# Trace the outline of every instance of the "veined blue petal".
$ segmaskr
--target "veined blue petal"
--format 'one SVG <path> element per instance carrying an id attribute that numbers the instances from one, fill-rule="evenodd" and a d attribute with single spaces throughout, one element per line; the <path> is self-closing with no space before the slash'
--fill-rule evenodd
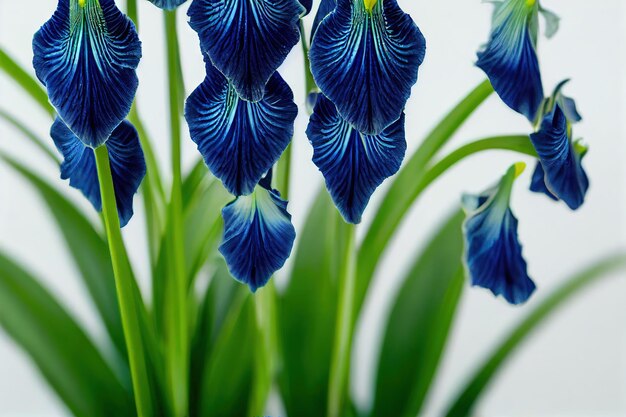
<path id="1" fill-rule="evenodd" d="M 133 215 L 133 196 L 137 191 L 146 173 L 146 167 L 143 152 L 141 148 L 137 132 L 129 122 L 123 121 L 114 131 L 106 145 L 109 155 L 114 186 L 121 226 L 125 226 Z M 70 186 L 80 190 L 91 203 L 97 211 L 101 211 L 101 197 L 93 149 L 84 145 L 58 117 L 51 128 L 51 134 L 56 146 L 63 156 L 64 160 L 61 165 L 61 179 L 70 179 Z"/>
<path id="2" fill-rule="evenodd" d="M 188 0 L 148 0 L 154 4 L 158 7 L 165 10 L 172 10 L 176 8 L 187 1 Z"/>
<path id="3" fill-rule="evenodd" d="M 371 136 L 360 133 L 340 116 L 334 104 L 320 93 L 306 133 L 314 149 L 313 161 L 323 174 L 327 187 L 333 200 L 346 221 L 352 223 L 359 223 L 371 196 L 378 186 L 387 178 L 395 174 L 400 167 L 406 151 L 406 145 L 404 129 L 404 114 L 394 123 L 378 135 Z"/>
<path id="4" fill-rule="evenodd" d="M 424 59 L 425 41 L 420 31 L 409 15 L 402 11 L 395 0 L 379 0 L 367 8 L 364 0 L 339 0 L 335 9 L 320 24 L 315 34 L 310 51 L 311 71 L 320 89 L 336 106 L 343 118 L 364 134 L 377 135 L 399 118 L 418 76 L 418 69 Z"/>
<path id="5" fill-rule="evenodd" d="M 194 0 L 189 9 L 190 25 L 198 33 L 203 52 L 207 53 L 213 63 L 232 83 L 238 94 L 243 98 L 250 101 L 260 101 L 265 91 L 265 85 L 284 60 L 294 45 L 298 43 L 300 37 L 299 26 L 299 18 L 304 10 L 298 0 Z"/>
<path id="6" fill-rule="evenodd" d="M 526 116 L 530 122 L 534 122 L 544 96 L 535 43 L 537 33 L 531 33 L 530 23 L 536 16 L 538 6 L 536 2 L 529 2 L 525 0 L 509 0 L 498 4 L 495 13 L 493 27 L 489 42 L 484 49 L 478 53 L 478 60 L 476 65 L 486 73 L 498 95 L 512 109 Z"/>
<path id="7" fill-rule="evenodd" d="M 310 37 L 312 43 L 312 41 L 319 25 L 325 17 L 329 15 L 333 11 L 335 10 L 337 4 L 337 0 L 321 0 L 319 4 L 318 9 L 315 16 Z"/>
<path id="8" fill-rule="evenodd" d="M 527 270 L 527 265 L 522 255 L 522 248 L 519 242 L 517 233 L 518 223 L 509 206 L 510 194 L 515 177 L 520 173 L 520 165 L 516 164 L 510 168 L 498 185 L 479 195 L 465 195 L 462 202 L 467 215 L 463 228 L 465 237 L 465 264 L 473 285 L 489 289 L 495 296 L 502 295 L 510 304 L 519 304 L 525 302 L 535 290 L 535 285 L 528 275 Z"/>
<path id="9" fill-rule="evenodd" d="M 291 221 L 291 217 L 287 210 L 287 202 L 281 199 L 277 191 L 268 189 L 260 185 L 255 188 L 253 193 L 247 196 L 241 196 L 225 207 L 222 212 L 225 224 L 224 239 L 219 249 L 226 261 L 232 275 L 239 281 L 248 285 L 253 292 L 267 283 L 273 273 L 282 267 L 289 256 L 291 252 L 296 233 Z"/>
<path id="10" fill-rule="evenodd" d="M 544 172 L 545 185 L 553 195 L 564 201 L 573 211 L 583 204 L 586 193 L 589 187 L 589 181 L 581 163 L 584 152 L 577 152 L 570 136 L 571 135 L 566 116 L 557 102 L 551 112 L 545 115 L 542 121 L 540 130 L 530 135 L 531 140 L 536 150 Z"/>
<path id="11" fill-rule="evenodd" d="M 298 110 L 289 87 L 276 71 L 266 85 L 263 99 L 257 102 L 250 102 L 239 98 L 232 84 L 216 69 L 208 63 L 206 79 L 187 99 L 185 114 L 190 130 L 191 138 L 195 142 L 207 165 L 217 178 L 221 179 L 228 191 L 235 195 L 250 194 L 264 174 L 268 172 L 277 161 L 291 140 L 294 130 L 294 123 Z"/>
<path id="12" fill-rule="evenodd" d="M 83 143 L 94 148 L 104 143 L 129 112 L 139 82 L 135 72 L 141 57 L 141 46 L 134 25 L 116 6 L 113 0 L 59 0 L 57 8 L 51 19 L 35 34 L 33 42 L 34 57 L 33 64 L 37 75 L 47 89 L 50 100 L 65 123 Z"/>

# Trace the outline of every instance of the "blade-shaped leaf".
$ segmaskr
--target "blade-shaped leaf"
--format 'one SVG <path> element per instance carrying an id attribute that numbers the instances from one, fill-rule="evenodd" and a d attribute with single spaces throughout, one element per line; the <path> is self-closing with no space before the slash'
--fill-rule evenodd
<path id="1" fill-rule="evenodd" d="M 190 376 L 190 416 L 198 416 L 200 404 L 202 397 L 201 386 L 205 365 L 211 356 L 216 340 L 220 334 L 221 330 L 226 318 L 231 310 L 238 306 L 233 302 L 240 286 L 235 280 L 230 278 L 225 262 L 222 260 L 216 263 L 216 269 L 206 290 L 198 312 L 198 320 L 193 334 L 191 348 L 191 361 L 192 365 Z"/>
<path id="2" fill-rule="evenodd" d="M 125 357 L 125 345 L 115 287 L 114 277 L 107 244 L 105 240 L 96 230 L 91 222 L 70 202 L 46 181 L 16 160 L 5 155 L 0 155 L 3 160 L 29 183 L 30 183 L 43 199 L 50 210 L 80 272 L 85 285 L 99 312 L 112 340 L 120 353 Z"/>
<path id="3" fill-rule="evenodd" d="M 464 388 L 452 403 L 445 415 L 449 417 L 465 417 L 471 415 L 474 407 L 486 388 L 502 366 L 532 333 L 564 305 L 590 285 L 596 283 L 602 278 L 613 272 L 626 269 L 626 255 L 622 254 L 606 258 L 598 262 L 568 279 L 541 302 L 503 341 L 477 370 Z"/>
<path id="4" fill-rule="evenodd" d="M 305 226 L 300 235 L 289 284 L 285 292 L 279 299 L 278 314 L 283 360 L 279 378 L 282 395 L 288 415 L 301 417 L 326 415 L 329 374 L 335 328 L 338 287 L 336 281 L 340 264 L 338 257 L 345 242 L 346 226 L 331 201 L 327 191 L 323 190 L 318 193 L 307 219 Z"/>
<path id="5" fill-rule="evenodd" d="M 462 229 L 463 213 L 458 211 L 446 221 L 410 269 L 398 294 L 389 317 L 379 361 L 374 406 L 371 416 L 389 415 L 413 417 L 419 414 L 445 346 L 464 283 L 464 274 L 461 260 L 463 247 Z"/>
<path id="6" fill-rule="evenodd" d="M 203 369 L 203 377 L 200 386 L 200 403 L 198 416 L 217 417 L 243 416 L 247 414 L 254 368 L 255 336 L 256 331 L 253 300 L 245 286 L 240 286 L 236 290 L 236 294 L 230 309 Z M 215 278 L 232 280 L 231 276 L 220 276 Z"/>
<path id="7" fill-rule="evenodd" d="M 34 77 L 32 76 L 1 48 L 0 49 L 0 70 L 4 72 L 12 79 L 34 100 L 39 104 L 42 109 L 52 116 L 56 113 L 48 101 L 48 97 L 46 92 Z"/>
<path id="8" fill-rule="evenodd" d="M 38 367 L 48 382 L 75 416 L 94 417 L 122 416 L 133 415 L 134 407 L 132 396 L 128 390 L 124 388 L 87 336 L 69 315 L 35 279 L 4 255 L 0 253 L 0 323 L 8 333 L 28 354 Z"/>
<path id="9" fill-rule="evenodd" d="M 40 149 L 52 162 L 59 164 L 60 162 L 59 156 L 52 150 L 50 146 L 45 143 L 43 139 L 36 134 L 22 122 L 7 112 L 0 109 L 0 118 L 16 129 L 36 147 Z"/>

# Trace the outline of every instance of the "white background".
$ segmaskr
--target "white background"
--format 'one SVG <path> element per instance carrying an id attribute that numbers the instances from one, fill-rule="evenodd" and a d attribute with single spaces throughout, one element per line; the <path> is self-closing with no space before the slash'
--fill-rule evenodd
<path id="1" fill-rule="evenodd" d="M 520 223 L 520 235 L 530 272 L 539 287 L 534 298 L 523 308 L 513 308 L 482 290 L 467 288 L 436 385 L 427 407 L 427 415 L 438 415 L 452 394 L 496 342 L 567 275 L 603 255 L 624 247 L 625 142 L 623 124 L 625 35 L 624 11 L 620 0 L 546 0 L 542 3 L 562 16 L 561 30 L 553 40 L 541 39 L 539 48 L 545 88 L 548 92 L 563 78 L 573 78 L 565 93 L 577 99 L 584 121 L 576 127 L 576 134 L 584 137 L 592 149 L 584 162 L 592 182 L 587 203 L 575 214 L 563 206 L 526 190 L 531 169 L 518 181 L 512 204 Z M 626 416 L 626 278 L 618 277 L 590 289 L 534 335 L 497 378 L 477 410 L 480 416 Z M 429 1 L 421 0 L 398 0 L 402 8 L 413 16 L 427 38 L 427 56 L 406 111 L 409 152 L 416 148 L 426 133 L 455 102 L 484 78 L 473 65 L 477 48 L 488 39 L 491 7 L 476 0 Z M 461 191 L 478 191 L 491 184 L 518 157 L 504 152 L 482 154 L 458 166 L 421 199 L 402 227 L 382 266 L 356 341 L 353 387 L 361 403 L 368 403 L 373 358 L 377 350 L 389 297 L 397 288 L 398 278 L 441 218 L 458 203 Z M 104 335 L 55 227 L 40 200 L 22 180 L 0 164 L 0 247 L 28 266 L 59 296 L 97 339 Z M 0 332 L 0 416 L 64 416 L 67 412 L 43 383 L 27 358 Z M 166 120 L 162 20 L 155 7 L 141 0 L 140 14 L 144 56 L 140 68 L 140 107 L 164 164 L 168 160 Z M 57 2 L 50 0 L 0 0 L 0 44 L 25 66 L 30 68 L 32 35 L 51 14 Z M 295 140 L 295 179 L 290 208 L 297 228 L 301 224 L 320 177 L 310 160 L 312 152 L 304 134 L 307 119 L 302 105 Z M 456 136 L 453 147 L 469 140 L 493 134 L 529 132 L 527 123 L 493 96 Z M 79 194 L 58 180 L 58 171 L 17 133 L 0 124 L 0 147 L 35 167 L 86 208 L 87 204 Z M 0 107 L 29 122 L 44 137 L 50 121 L 4 77 L 0 75 Z M 186 6 L 182 7 L 180 33 L 188 92 L 203 79 L 203 67 L 195 35 L 185 23 Z M 136 204 L 137 217 L 124 231 L 133 258 L 145 278 L 147 263 L 140 204 Z M 298 103 L 304 103 L 300 50 L 296 47 L 280 71 L 294 89 Z M 197 158 L 193 144 L 186 139 L 184 153 L 188 164 Z"/>

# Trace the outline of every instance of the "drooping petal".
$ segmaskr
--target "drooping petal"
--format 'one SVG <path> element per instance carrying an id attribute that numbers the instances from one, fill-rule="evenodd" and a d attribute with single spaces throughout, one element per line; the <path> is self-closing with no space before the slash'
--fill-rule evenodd
<path id="1" fill-rule="evenodd" d="M 238 94 L 243 98 L 250 101 L 260 101 L 265 91 L 265 85 L 284 60 L 294 45 L 298 43 L 300 37 L 299 26 L 299 17 L 304 10 L 298 0 L 194 0 L 189 9 L 190 25 L 199 35 L 202 51 L 207 53 L 213 63 L 232 83 Z"/>
<path id="2" fill-rule="evenodd" d="M 278 192 L 260 185 L 255 188 L 253 193 L 247 196 L 241 196 L 225 207 L 222 212 L 225 224 L 224 239 L 219 249 L 226 261 L 232 275 L 239 281 L 248 285 L 253 292 L 267 283 L 273 273 L 282 267 L 289 256 L 291 252 L 296 233 L 291 221 L 291 217 L 287 210 L 287 201 L 281 199 Z"/>
<path id="3" fill-rule="evenodd" d="M 589 181 L 581 163 L 584 152 L 577 152 L 571 138 L 566 117 L 559 104 L 556 104 L 552 111 L 544 116 L 539 131 L 530 135 L 531 140 L 540 160 L 545 175 L 544 180 L 546 186 L 552 194 L 562 200 L 574 211 L 584 203 L 585 196 L 589 186 Z"/>
<path id="4" fill-rule="evenodd" d="M 146 173 L 146 166 L 136 129 L 128 122 L 124 120 L 114 131 L 106 145 L 109 155 L 114 186 L 121 226 L 125 226 L 133 215 L 133 196 L 137 191 Z M 61 179 L 70 179 L 70 186 L 80 190 L 91 203 L 98 212 L 102 210 L 100 189 L 93 149 L 84 145 L 58 117 L 51 128 L 51 134 L 56 146 L 63 156 L 64 160 L 61 165 Z"/>
<path id="5" fill-rule="evenodd" d="M 312 41 L 319 25 L 326 16 L 328 16 L 331 12 L 335 10 L 337 4 L 337 0 L 321 0 L 313 22 L 312 29 L 310 37 L 312 43 Z"/>
<path id="6" fill-rule="evenodd" d="M 418 70 L 425 56 L 425 41 L 420 31 L 409 15 L 402 11 L 395 0 L 368 1 L 362 0 L 339 0 L 335 9 L 320 24 L 314 36 L 310 52 L 311 70 L 319 88 L 336 106 L 342 117 L 363 133 L 373 135 L 380 133 L 399 118 L 410 95 L 412 86 L 417 82 Z"/>
<path id="7" fill-rule="evenodd" d="M 466 195 L 463 199 L 463 203 L 467 216 L 463 227 L 465 239 L 465 264 L 471 280 L 472 285 L 479 286 L 490 290 L 495 296 L 502 295 L 510 304 L 519 304 L 525 302 L 535 290 L 535 285 L 528 275 L 527 270 L 527 265 L 522 255 L 522 248 L 519 242 L 517 232 L 518 223 L 509 206 L 510 193 L 516 176 L 524 169 L 517 164 L 510 168 L 498 185 L 479 195 Z"/>
<path id="8" fill-rule="evenodd" d="M 306 14 L 310 13 L 312 7 L 313 1 L 314 0 L 299 0 L 300 2 L 300 3 L 305 10 L 304 14 L 306 15 Z"/>
<path id="9" fill-rule="evenodd" d="M 476 65 L 486 73 L 498 95 L 512 109 L 526 116 L 530 122 L 534 122 L 544 96 L 535 43 L 536 33 L 531 33 L 530 22 L 537 16 L 537 3 L 524 0 L 508 0 L 503 3 L 499 3 L 495 12 L 492 32 L 489 41 L 484 49 L 478 53 L 478 60 Z"/>
<path id="10" fill-rule="evenodd" d="M 52 17 L 35 35 L 33 42 L 34 57 L 33 64 L 37 75 L 47 89 L 50 100 L 61 118 L 83 143 L 95 148 L 105 142 L 129 112 L 139 82 L 135 72 L 141 57 L 141 46 L 134 25 L 116 6 L 113 0 L 59 0 L 57 9 Z"/>
<path id="11" fill-rule="evenodd" d="M 327 98 L 320 94 L 307 130 L 307 134 L 314 150 L 313 161 L 323 174 L 328 189 L 337 207 L 347 222 L 358 224 L 371 196 L 378 186 L 387 178 L 395 174 L 400 167 L 406 151 L 406 145 L 404 129 L 404 114 L 394 123 L 378 135 L 371 136 L 360 133 L 340 116 L 334 104 Z"/>
<path id="12" fill-rule="evenodd" d="M 216 69 L 208 63 L 205 81 L 188 97 L 185 113 L 190 129 L 191 138 L 195 142 L 207 165 L 216 177 L 220 178 L 229 192 L 235 195 L 250 194 L 264 174 L 268 172 L 279 158 L 291 140 L 294 130 L 294 122 L 298 110 L 289 87 L 276 71 L 266 85 L 263 100 L 256 102 L 250 102 L 239 98 L 232 84 Z"/>
<path id="13" fill-rule="evenodd" d="M 545 173 L 541 164 L 541 162 L 537 162 L 535 169 L 533 173 L 530 186 L 530 190 L 537 193 L 543 193 L 551 199 L 555 201 L 559 200 L 548 188 L 545 183 Z"/>
<path id="14" fill-rule="evenodd" d="M 158 7 L 165 10 L 172 10 L 176 8 L 186 2 L 188 0 L 148 0 L 157 6 Z"/>

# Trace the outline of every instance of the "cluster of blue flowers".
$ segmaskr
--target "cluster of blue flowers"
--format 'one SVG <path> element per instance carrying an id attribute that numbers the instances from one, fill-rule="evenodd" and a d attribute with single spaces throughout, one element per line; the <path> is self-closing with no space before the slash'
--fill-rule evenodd
<path id="1" fill-rule="evenodd" d="M 574 211 L 582 205 L 590 182 L 580 162 L 588 150 L 581 142 L 573 140 L 572 125 L 582 120 L 573 100 L 563 95 L 561 91 L 567 80 L 558 85 L 550 97 L 545 98 L 536 49 L 538 40 L 538 22 L 541 14 L 546 22 L 546 36 L 550 37 L 558 30 L 558 17 L 542 7 L 538 0 L 507 0 L 494 2 L 493 27 L 489 41 L 483 50 L 479 52 L 477 66 L 487 74 L 496 92 L 509 107 L 526 117 L 536 130 L 530 137 L 538 157 L 530 188 L 534 192 L 544 193 L 553 200 L 562 201 Z M 518 222 L 509 207 L 512 184 L 523 168 L 519 163 L 508 171 L 498 185 L 479 195 L 465 196 L 464 201 L 467 217 L 464 228 L 466 243 L 465 259 L 472 284 L 490 289 L 496 295 L 502 295 L 510 304 L 524 303 L 534 291 L 535 285 L 528 275 L 517 233 Z"/>
<path id="2" fill-rule="evenodd" d="M 211 172 L 236 199 L 223 209 L 225 231 L 221 251 L 233 276 L 255 290 L 264 285 L 289 257 L 296 235 L 286 203 L 272 186 L 272 169 L 291 141 L 298 110 L 291 89 L 276 70 L 300 39 L 300 19 L 311 10 L 312 0 L 192 0 L 188 13 L 192 29 L 198 33 L 207 76 L 186 101 L 185 114 L 192 138 Z M 323 175 L 333 200 L 346 222 L 359 223 L 370 198 L 380 183 L 397 172 L 404 158 L 406 146 L 403 112 L 425 55 L 425 40 L 412 18 L 401 10 L 396 0 L 321 0 L 313 27 L 309 57 L 312 75 L 320 91 L 312 92 L 313 110 L 306 133 L 314 150 L 313 160 Z M 70 179 L 70 185 L 81 190 L 98 211 L 101 205 L 93 148 L 106 145 L 110 156 L 119 214 L 123 226 L 132 216 L 132 199 L 145 174 L 145 165 L 136 130 L 125 119 L 130 110 L 138 83 L 135 71 L 141 57 L 141 46 L 133 23 L 119 11 L 113 0 L 59 0 L 56 12 L 34 37 L 34 67 L 59 115 L 50 132 L 64 159 L 61 177 Z M 572 210 L 581 206 L 589 183 L 580 163 L 587 149 L 572 138 L 572 125 L 580 120 L 574 101 L 561 94 L 563 82 L 548 99 L 544 96 L 536 50 L 539 14 L 546 18 L 548 35 L 555 33 L 559 20 L 534 0 L 496 0 L 491 40 L 478 55 L 478 63 L 504 102 L 529 120 L 537 129 L 530 137 L 539 157 L 530 189 L 566 203 Z M 464 229 L 467 241 L 466 263 L 472 282 L 505 297 L 511 304 L 525 301 L 536 287 L 528 275 L 517 235 L 517 221 L 508 206 L 513 182 L 523 168 L 519 164 L 512 167 L 496 186 L 477 196 L 467 196 L 463 199 L 468 215 Z M 186 0 L 151 0 L 159 8 L 174 9 Z"/>

